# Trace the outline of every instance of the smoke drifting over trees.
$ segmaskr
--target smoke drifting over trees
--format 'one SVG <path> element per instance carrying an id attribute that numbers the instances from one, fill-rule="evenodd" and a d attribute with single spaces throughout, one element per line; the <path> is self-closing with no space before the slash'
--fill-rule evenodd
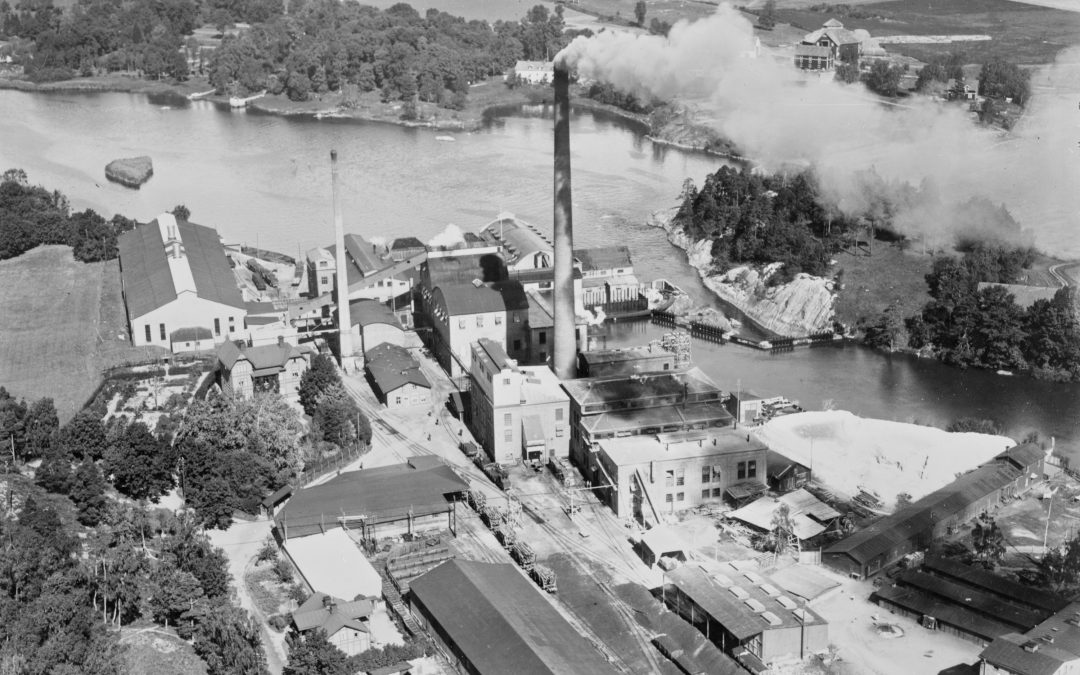
<path id="1" fill-rule="evenodd" d="M 1080 255 L 1080 240 L 1072 230 L 1080 206 L 1080 154 L 1077 150 L 1077 93 L 1080 89 L 1079 49 L 1063 52 L 1057 63 L 1036 73 L 1032 80 L 1033 95 L 1024 118 L 1010 136 L 976 126 L 961 107 L 918 96 L 887 104 L 859 84 L 845 85 L 830 79 L 803 78 L 786 54 L 756 53 L 752 23 L 731 7 L 723 4 L 711 18 L 675 24 L 667 37 L 608 32 L 577 38 L 558 56 L 582 77 L 605 81 L 644 100 L 679 98 L 708 113 L 712 124 L 738 147 L 742 154 L 769 172 L 812 165 L 820 182 L 822 199 L 845 216 L 878 218 L 874 210 L 884 201 L 895 206 L 888 216 L 891 228 L 939 247 L 986 235 L 999 242 L 1012 226 L 1012 217 L 1033 235 L 1037 246 L 1058 255 Z M 980 197 L 993 201 L 993 209 L 980 202 L 977 219 L 965 214 L 971 199 Z"/>

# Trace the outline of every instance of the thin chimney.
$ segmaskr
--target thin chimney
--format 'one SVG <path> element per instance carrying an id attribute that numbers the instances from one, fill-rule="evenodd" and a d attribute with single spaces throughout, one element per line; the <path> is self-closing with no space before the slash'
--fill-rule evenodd
<path id="1" fill-rule="evenodd" d="M 347 358 L 353 356 L 350 309 L 348 295 L 348 279 L 344 241 L 343 220 L 340 198 L 337 154 L 336 150 L 331 150 L 332 188 L 333 209 L 336 249 L 336 273 L 340 355 L 343 368 Z"/>
<path id="2" fill-rule="evenodd" d="M 570 115 L 569 94 L 569 72 L 565 63 L 557 60 L 554 66 L 554 93 L 555 107 L 554 130 L 554 335 L 553 366 L 557 376 L 563 380 L 576 378 L 576 338 L 573 275 L 573 235 L 569 119 Z"/>

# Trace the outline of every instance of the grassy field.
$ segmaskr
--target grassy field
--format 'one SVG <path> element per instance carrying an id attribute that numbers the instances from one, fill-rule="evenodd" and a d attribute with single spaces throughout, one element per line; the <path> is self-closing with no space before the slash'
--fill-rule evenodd
<path id="1" fill-rule="evenodd" d="M 130 347 L 127 339 L 117 262 L 86 264 L 74 261 L 70 247 L 43 245 L 15 259 L 0 261 L 0 316 L 4 317 L 0 354 L 0 383 L 15 395 L 29 400 L 45 396 L 53 398 L 62 423 L 74 415 L 99 383 L 103 367 L 136 360 L 144 352 Z"/>
<path id="2" fill-rule="evenodd" d="M 862 318 L 872 322 L 882 311 L 896 300 L 901 302 L 905 316 L 915 313 L 929 300 L 925 276 L 931 269 L 933 258 L 916 251 L 903 251 L 899 246 L 878 241 L 874 245 L 873 256 L 844 253 L 837 254 L 838 267 L 844 271 L 844 287 L 836 302 L 837 319 L 848 325 L 854 325 Z"/>
<path id="3" fill-rule="evenodd" d="M 952 51 L 962 51 L 970 62 L 980 62 L 992 55 L 1000 55 L 1021 64 L 1033 65 L 1051 62 L 1059 51 L 1076 43 L 1080 32 L 1080 13 L 1004 0 L 949 0 L 945 2 L 934 2 L 930 0 L 892 0 L 856 6 L 852 15 L 811 11 L 807 8 L 788 8 L 777 11 L 778 19 L 806 31 L 815 30 L 831 17 L 840 19 L 848 29 L 866 28 L 872 36 L 909 35 L 984 34 L 992 36 L 991 41 L 932 45 L 887 45 L 886 50 L 923 60 L 934 54 Z"/>

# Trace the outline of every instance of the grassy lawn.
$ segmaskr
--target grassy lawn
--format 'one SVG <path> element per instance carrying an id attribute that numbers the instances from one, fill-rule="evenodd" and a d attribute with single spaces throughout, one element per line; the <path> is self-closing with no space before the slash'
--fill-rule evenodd
<path id="1" fill-rule="evenodd" d="M 848 325 L 853 325 L 862 317 L 872 322 L 882 311 L 896 300 L 901 300 L 905 316 L 915 313 L 930 299 L 924 277 L 931 269 L 933 258 L 916 250 L 904 251 L 896 245 L 878 241 L 874 245 L 873 256 L 840 253 L 836 255 L 837 267 L 844 271 L 844 288 L 839 294 L 836 304 L 837 318 Z"/>
<path id="2" fill-rule="evenodd" d="M 100 381 L 103 367 L 136 360 L 143 351 L 130 348 L 127 338 L 117 262 L 85 264 L 74 260 L 70 248 L 62 246 L 41 246 L 15 259 L 0 261 L 0 316 L 4 317 L 0 354 L 0 383 L 15 395 L 30 400 L 45 396 L 53 398 L 62 424 L 83 404 Z"/>
<path id="3" fill-rule="evenodd" d="M 839 18 L 849 30 L 864 28 L 874 36 L 901 35 L 984 34 L 992 36 L 990 41 L 933 45 L 887 45 L 886 50 L 924 60 L 934 54 L 952 51 L 964 51 L 969 62 L 980 62 L 992 55 L 1000 55 L 1021 64 L 1032 65 L 1051 62 L 1058 52 L 1074 43 L 1080 31 L 1080 14 L 1052 8 L 1034 6 L 1008 0 L 950 0 L 946 2 L 931 2 L 927 0 L 892 0 L 859 5 L 855 10 L 856 17 L 810 11 L 806 9 L 780 9 L 777 14 L 779 20 L 809 32 L 818 28 L 831 17 Z"/>

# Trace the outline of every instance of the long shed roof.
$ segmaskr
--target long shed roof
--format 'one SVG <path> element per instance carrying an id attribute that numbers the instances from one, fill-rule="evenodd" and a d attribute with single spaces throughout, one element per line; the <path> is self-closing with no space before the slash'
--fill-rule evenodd
<path id="1" fill-rule="evenodd" d="M 518 675 L 603 675 L 616 672 L 594 647 L 567 621 L 527 578 L 511 564 L 496 564 L 455 559 L 446 562 L 411 582 L 410 589 L 415 601 L 424 608 L 456 648 L 472 665 L 477 673 L 495 675 L 511 673 Z"/>
<path id="2" fill-rule="evenodd" d="M 999 575 L 937 555 L 927 555 L 924 561 L 923 569 L 933 574 L 942 576 L 976 588 L 985 590 L 1019 603 L 1049 612 L 1056 612 L 1068 604 L 1067 599 L 1057 594 L 1030 587 Z"/>

